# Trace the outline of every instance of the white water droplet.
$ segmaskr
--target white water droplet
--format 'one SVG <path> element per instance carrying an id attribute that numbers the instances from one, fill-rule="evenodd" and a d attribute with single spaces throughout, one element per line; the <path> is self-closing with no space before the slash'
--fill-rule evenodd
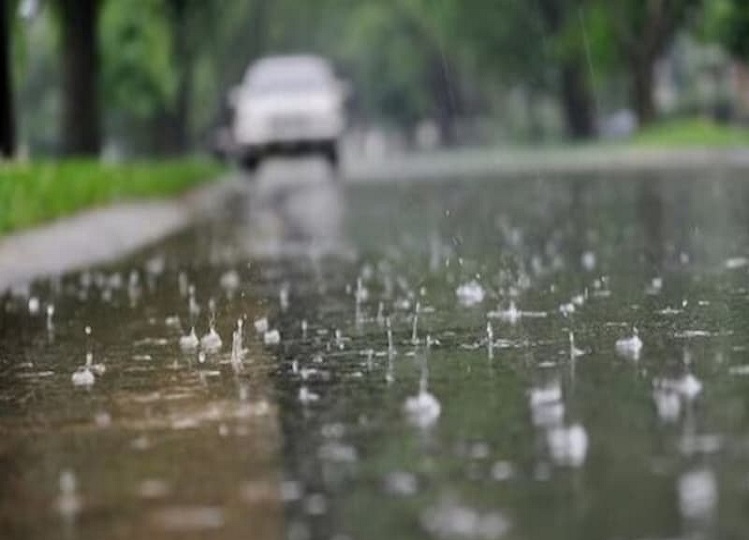
<path id="1" fill-rule="evenodd" d="M 298 396 L 299 401 L 304 404 L 315 402 L 319 400 L 319 395 L 309 390 L 306 386 L 302 386 L 299 391 Z"/>
<path id="2" fill-rule="evenodd" d="M 386 475 L 384 481 L 384 489 L 388 494 L 405 497 L 414 495 L 417 491 L 417 479 L 413 474 L 402 471 L 395 471 Z"/>
<path id="3" fill-rule="evenodd" d="M 211 326 L 208 333 L 203 336 L 200 340 L 200 345 L 203 350 L 209 353 L 213 353 L 217 352 L 221 349 L 222 345 L 222 341 L 219 335 L 213 327 Z"/>
<path id="4" fill-rule="evenodd" d="M 268 320 L 266 317 L 264 317 L 255 320 L 253 324 L 255 329 L 257 333 L 263 333 L 267 332 L 269 327 Z"/>
<path id="5" fill-rule="evenodd" d="M 474 509 L 457 503 L 448 499 L 443 499 L 437 504 L 429 508 L 422 514 L 421 519 L 422 527 L 439 540 L 460 539 L 496 540 L 504 536 L 510 530 L 510 521 L 501 513 L 496 511 L 481 513 Z"/>
<path id="6" fill-rule="evenodd" d="M 639 359 L 643 343 L 639 336 L 636 328 L 635 328 L 632 335 L 628 337 L 618 339 L 615 344 L 616 352 L 622 357 L 628 359 L 635 360 Z"/>
<path id="7" fill-rule="evenodd" d="M 552 459 L 557 464 L 562 466 L 577 467 L 581 466 L 586 459 L 588 447 L 588 438 L 586 430 L 578 423 L 568 427 L 556 427 L 549 430 L 547 434 L 547 440 Z"/>
<path id="8" fill-rule="evenodd" d="M 59 494 L 56 505 L 59 512 L 62 516 L 68 519 L 74 518 L 80 511 L 82 507 L 82 501 L 77 491 L 77 480 L 73 471 L 69 470 L 65 470 L 61 472 L 59 479 Z"/>
<path id="9" fill-rule="evenodd" d="M 271 330 L 265 331 L 263 338 L 265 345 L 275 345 L 280 343 L 281 339 L 280 332 L 275 329 Z"/>
<path id="10" fill-rule="evenodd" d="M 193 351 L 198 348 L 199 342 L 194 327 L 193 327 L 188 335 L 180 337 L 179 341 L 179 345 L 181 350 L 187 352 Z"/>
<path id="11" fill-rule="evenodd" d="M 95 381 L 95 377 L 91 370 L 86 366 L 81 366 L 72 374 L 71 379 L 74 386 L 83 387 L 89 387 L 93 385 Z"/>
<path id="12" fill-rule="evenodd" d="M 591 251 L 587 251 L 583 253 L 581 259 L 581 263 L 583 267 L 586 271 L 591 271 L 595 269 L 597 261 L 595 253 Z"/>
<path id="13" fill-rule="evenodd" d="M 460 304 L 466 307 L 470 307 L 483 302 L 485 295 L 485 289 L 475 280 L 470 281 L 470 282 L 460 285 L 456 290 L 457 299 Z"/>
<path id="14" fill-rule="evenodd" d="M 679 508 L 683 517 L 694 519 L 707 519 L 711 517 L 717 504 L 718 496 L 718 488 L 716 479 L 714 473 L 708 469 L 702 469 L 685 473 L 679 478 L 678 483 Z"/>
<path id="15" fill-rule="evenodd" d="M 39 313 L 40 309 L 40 302 L 38 298 L 33 296 L 28 299 L 28 310 L 31 315 L 36 315 Z"/>
<path id="16" fill-rule="evenodd" d="M 405 413 L 408 421 L 412 424 L 420 428 L 426 428 L 431 426 L 436 423 L 441 413 L 441 405 L 434 395 L 425 390 L 421 390 L 417 395 L 407 398 L 403 407 Z"/>

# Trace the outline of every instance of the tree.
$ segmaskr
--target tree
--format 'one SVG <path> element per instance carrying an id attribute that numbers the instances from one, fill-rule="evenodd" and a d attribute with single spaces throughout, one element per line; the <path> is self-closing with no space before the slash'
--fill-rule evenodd
<path id="1" fill-rule="evenodd" d="M 430 113 L 435 117 L 440 136 L 441 143 L 445 146 L 454 146 L 457 142 L 457 133 L 456 118 L 462 111 L 462 97 L 457 81 L 459 77 L 454 62 L 452 51 L 448 51 L 447 40 L 442 23 L 443 12 L 431 4 L 418 0 L 413 0 L 396 4 L 395 15 L 419 52 L 423 68 L 421 83 L 428 91 L 427 96 L 430 103 Z"/>
<path id="2" fill-rule="evenodd" d="M 361 112 L 368 117 L 378 117 L 409 132 L 418 121 L 431 113 L 429 89 L 427 82 L 427 60 L 412 21 L 400 16 L 387 2 L 376 3 L 361 3 L 348 14 L 347 23 L 342 26 L 343 31 L 337 43 L 329 44 L 334 56 L 343 64 L 351 67 L 351 74 L 356 83 Z"/>
<path id="3" fill-rule="evenodd" d="M 627 68 L 630 84 L 630 101 L 641 125 L 647 125 L 655 119 L 656 113 L 653 93 L 655 63 L 671 43 L 676 33 L 684 24 L 692 12 L 701 6 L 703 0 L 621 0 L 616 2 L 606 2 L 602 9 L 609 14 L 609 22 L 616 45 Z"/>
<path id="4" fill-rule="evenodd" d="M 61 135 L 63 154 L 68 155 L 98 155 L 101 148 L 100 108 L 98 87 L 99 69 L 98 25 L 101 0 L 57 0 L 57 4 L 62 37 L 62 86 L 63 92 L 62 131 Z"/>
<path id="5" fill-rule="evenodd" d="M 125 2 L 108 2 L 102 14 L 102 83 L 107 125 L 114 138 L 130 153 L 178 154 L 189 150 L 195 138 L 197 122 L 199 128 L 205 128 L 206 119 L 215 110 L 224 90 L 220 81 L 226 63 L 235 60 L 237 52 L 223 42 L 234 42 L 239 27 L 246 19 L 247 1 L 224 3 L 193 0 L 139 0 L 138 9 Z"/>
<path id="6" fill-rule="evenodd" d="M 579 24 L 579 18 L 581 3 L 570 0 L 537 0 L 541 18 L 544 22 L 544 28 L 550 38 L 560 41 L 553 53 L 557 61 L 560 93 L 568 134 L 573 139 L 591 138 L 595 133 L 595 112 L 591 82 L 585 59 L 584 29 Z"/>
<path id="7" fill-rule="evenodd" d="M 749 3 L 743 0 L 714 0 L 706 4 L 706 29 L 708 37 L 721 43 L 731 55 L 745 62 L 749 60 Z"/>
<path id="8" fill-rule="evenodd" d="M 196 32 L 195 23 L 201 19 L 203 31 L 200 36 L 200 40 L 205 40 L 207 29 L 205 16 L 210 14 L 210 6 L 216 4 L 197 0 L 166 0 L 166 14 L 169 24 L 172 41 L 172 67 L 175 78 L 175 91 L 174 100 L 167 112 L 167 119 L 169 147 L 174 153 L 181 153 L 187 150 L 190 144 L 190 131 L 189 120 L 194 81 L 194 67 L 197 47 L 195 41 Z"/>
<path id="9" fill-rule="evenodd" d="M 451 3 L 452 13 L 442 19 L 448 24 L 453 24 L 453 43 L 464 50 L 465 55 L 474 57 L 482 72 L 491 74 L 504 83 L 524 87 L 530 93 L 537 93 L 540 89 L 558 95 L 568 136 L 575 139 L 589 138 L 595 134 L 595 111 L 590 76 L 586 62 L 585 42 L 578 11 L 586 5 L 586 0 L 536 0 L 504 2 L 485 2 L 481 0 L 456 0 Z"/>
<path id="10" fill-rule="evenodd" d="M 15 136 L 14 113 L 12 90 L 12 84 L 10 34 L 10 4 L 5 0 L 0 0 L 0 157 L 8 158 L 13 156 L 15 149 Z"/>

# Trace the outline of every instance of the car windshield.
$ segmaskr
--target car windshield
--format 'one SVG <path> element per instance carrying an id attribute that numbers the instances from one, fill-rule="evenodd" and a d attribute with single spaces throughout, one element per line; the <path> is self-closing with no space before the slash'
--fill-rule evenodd
<path id="1" fill-rule="evenodd" d="M 328 66 L 322 60 L 310 59 L 284 58 L 286 59 L 272 59 L 266 60 L 252 67 L 248 72 L 246 79 L 247 88 L 253 93 L 304 92 L 322 89 L 330 86 L 332 75 Z"/>

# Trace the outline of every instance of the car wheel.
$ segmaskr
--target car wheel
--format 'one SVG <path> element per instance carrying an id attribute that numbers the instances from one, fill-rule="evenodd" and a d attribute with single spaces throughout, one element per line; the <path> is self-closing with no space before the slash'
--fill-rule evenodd
<path id="1" fill-rule="evenodd" d="M 242 156 L 240 160 L 240 164 L 242 169 L 250 173 L 254 173 L 257 169 L 259 165 L 262 157 L 258 154 L 253 153 L 249 153 Z"/>
<path id="2" fill-rule="evenodd" d="M 323 151 L 324 156 L 326 160 L 332 169 L 337 173 L 339 166 L 339 157 L 337 145 L 334 143 L 329 143 L 324 146 Z"/>

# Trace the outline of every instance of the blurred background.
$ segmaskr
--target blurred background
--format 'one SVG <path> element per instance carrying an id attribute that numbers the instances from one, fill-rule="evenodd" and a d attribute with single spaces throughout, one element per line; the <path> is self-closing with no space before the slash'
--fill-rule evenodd
<path id="1" fill-rule="evenodd" d="M 232 117 L 227 95 L 252 61 L 272 53 L 313 52 L 331 59 L 340 77 L 350 83 L 349 124 L 343 145 L 346 152 L 374 155 L 440 147 L 548 144 L 574 140 L 644 137 L 663 138 L 743 141 L 743 128 L 749 118 L 749 6 L 745 0 L 507 0 L 491 2 L 479 0 L 169 0 L 2 0 L 0 32 L 0 126 L 3 154 L 27 157 L 97 154 L 111 160 L 145 156 L 168 156 L 212 149 Z"/>

